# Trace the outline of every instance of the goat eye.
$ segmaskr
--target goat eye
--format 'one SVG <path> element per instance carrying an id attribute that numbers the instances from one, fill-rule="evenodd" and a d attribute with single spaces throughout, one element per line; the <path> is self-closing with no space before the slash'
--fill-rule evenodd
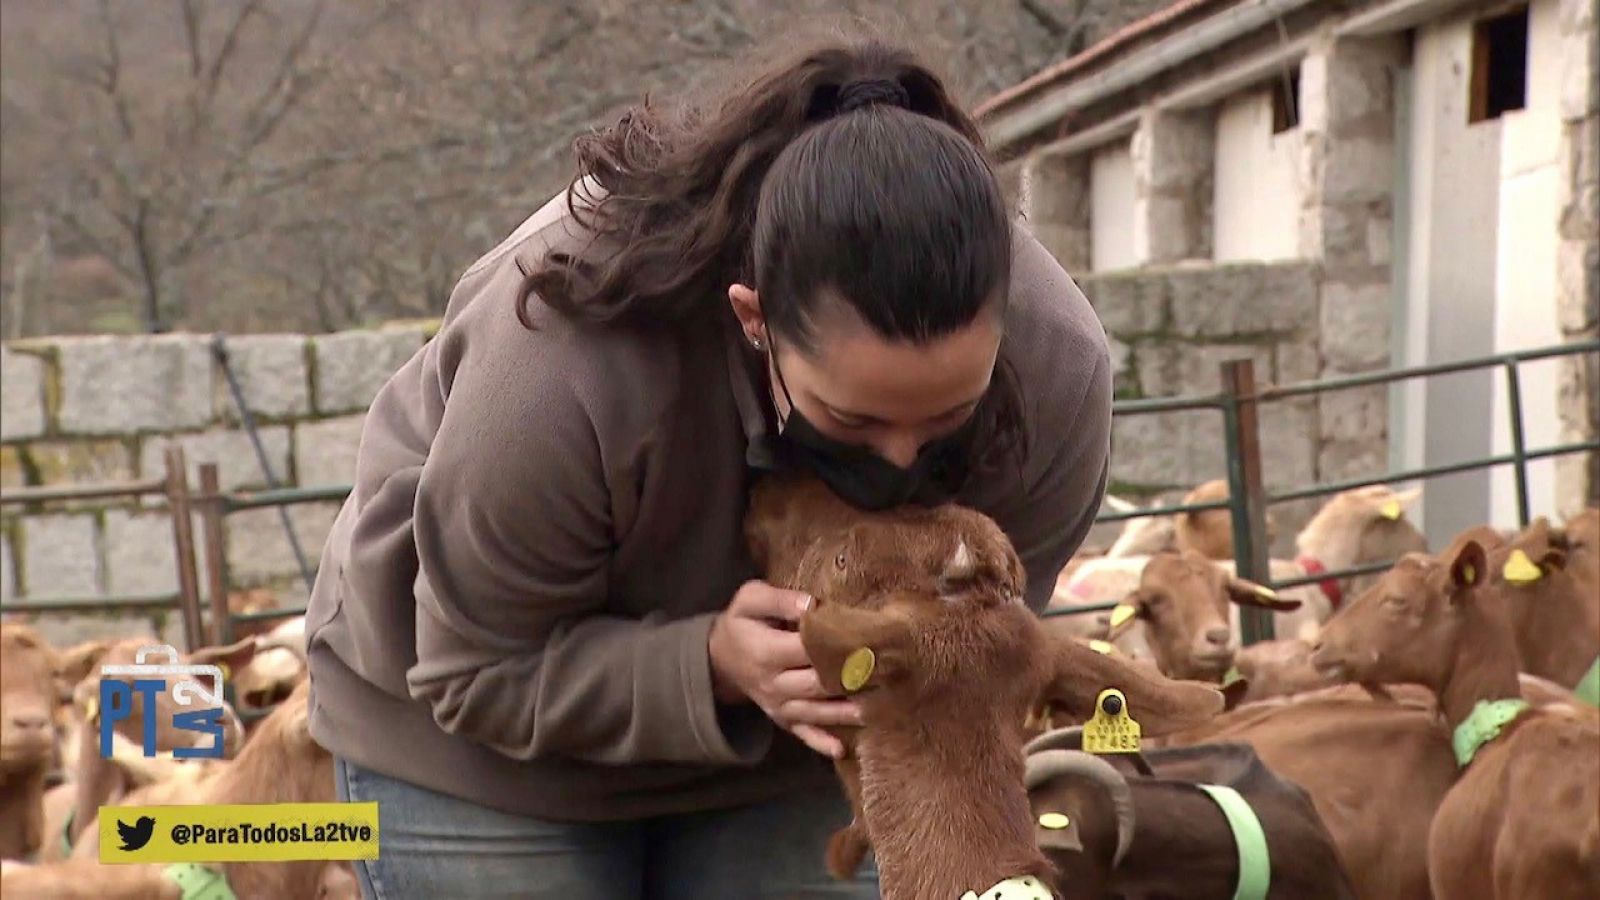
<path id="1" fill-rule="evenodd" d="M 842 552 L 835 557 L 834 563 L 837 570 L 842 571 L 846 568 L 846 555 Z"/>

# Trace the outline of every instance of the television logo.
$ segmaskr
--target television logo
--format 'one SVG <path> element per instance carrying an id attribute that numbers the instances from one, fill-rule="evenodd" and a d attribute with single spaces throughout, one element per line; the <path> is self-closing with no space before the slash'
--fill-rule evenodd
<path id="1" fill-rule="evenodd" d="M 195 706 L 197 698 L 206 708 L 174 712 L 172 722 L 174 728 L 214 737 L 211 746 L 175 747 L 172 752 L 175 758 L 221 758 L 224 754 L 223 693 L 223 670 L 215 664 L 179 664 L 179 652 L 172 645 L 148 645 L 138 650 L 135 665 L 102 665 L 99 697 L 100 753 L 108 759 L 113 755 L 113 734 L 117 724 L 134 716 L 134 692 L 142 697 L 142 748 L 144 757 L 152 758 L 157 755 L 157 698 L 167 692 L 169 679 L 178 678 L 171 690 L 172 697 L 181 707 Z M 147 658 L 163 655 L 170 661 L 163 664 L 148 663 Z M 210 677 L 210 689 L 199 679 Z M 132 676 L 132 683 L 119 679 Z"/>

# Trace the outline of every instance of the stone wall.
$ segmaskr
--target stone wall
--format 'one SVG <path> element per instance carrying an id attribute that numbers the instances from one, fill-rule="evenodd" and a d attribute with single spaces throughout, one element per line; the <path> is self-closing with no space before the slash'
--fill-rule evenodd
<path id="1" fill-rule="evenodd" d="M 207 336 L 180 334 L 142 337 L 59 337 L 6 343 L 0 354 L 3 407 L 0 411 L 0 480 L 5 488 L 122 482 L 164 475 L 164 448 L 173 441 L 184 447 L 195 489 L 200 463 L 215 462 L 224 490 L 264 488 L 269 484 Z M 227 339 L 228 360 L 256 423 L 264 453 L 279 486 L 349 485 L 365 410 L 387 378 L 416 352 L 437 328 L 433 322 L 413 322 L 325 335 L 254 335 Z M 0 593 L 7 600 L 43 601 L 122 594 L 162 594 L 177 591 L 172 522 L 161 496 L 135 500 L 79 501 L 5 507 L 0 520 Z M 304 602 L 305 588 L 277 508 L 236 512 L 224 520 L 231 588 L 270 587 L 289 605 Z M 98 632 L 147 628 L 178 640 L 176 615 L 52 615 L 41 621 L 58 637 L 75 638 Z M 298 541 L 314 566 L 339 504 L 321 503 L 287 507 Z"/>
<path id="2" fill-rule="evenodd" d="M 1600 335 L 1600 82 L 1600 25 L 1593 0 L 1561 0 L 1562 72 L 1560 167 L 1560 213 L 1557 258 L 1558 317 L 1562 333 L 1567 340 L 1593 339 Z M 1563 442 L 1591 439 L 1600 433 L 1600 357 L 1590 354 L 1563 362 L 1559 402 Z M 1600 453 L 1560 458 L 1557 463 L 1558 491 L 1568 514 L 1584 504 L 1600 504 Z"/>

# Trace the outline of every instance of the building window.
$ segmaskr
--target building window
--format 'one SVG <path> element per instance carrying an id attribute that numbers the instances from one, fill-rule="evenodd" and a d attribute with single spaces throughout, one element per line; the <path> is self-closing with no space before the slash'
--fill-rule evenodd
<path id="1" fill-rule="evenodd" d="M 1525 5 L 1514 10 L 1477 22 L 1474 28 L 1473 37 L 1469 106 L 1469 122 L 1476 122 L 1498 118 L 1503 112 L 1526 108 L 1529 8 Z"/>
<path id="2" fill-rule="evenodd" d="M 1297 65 L 1294 69 L 1272 80 L 1272 134 L 1278 134 L 1297 127 L 1300 123 L 1299 106 L 1300 82 L 1300 69 Z"/>

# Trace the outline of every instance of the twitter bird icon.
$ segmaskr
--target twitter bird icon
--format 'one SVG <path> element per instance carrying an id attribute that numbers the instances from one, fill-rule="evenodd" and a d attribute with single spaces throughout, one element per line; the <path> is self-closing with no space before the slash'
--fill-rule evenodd
<path id="1" fill-rule="evenodd" d="M 144 847 L 152 837 L 155 823 L 154 819 L 149 816 L 142 816 L 131 826 L 119 819 L 117 823 L 118 834 L 122 843 L 121 850 L 126 851 L 136 851 Z"/>

